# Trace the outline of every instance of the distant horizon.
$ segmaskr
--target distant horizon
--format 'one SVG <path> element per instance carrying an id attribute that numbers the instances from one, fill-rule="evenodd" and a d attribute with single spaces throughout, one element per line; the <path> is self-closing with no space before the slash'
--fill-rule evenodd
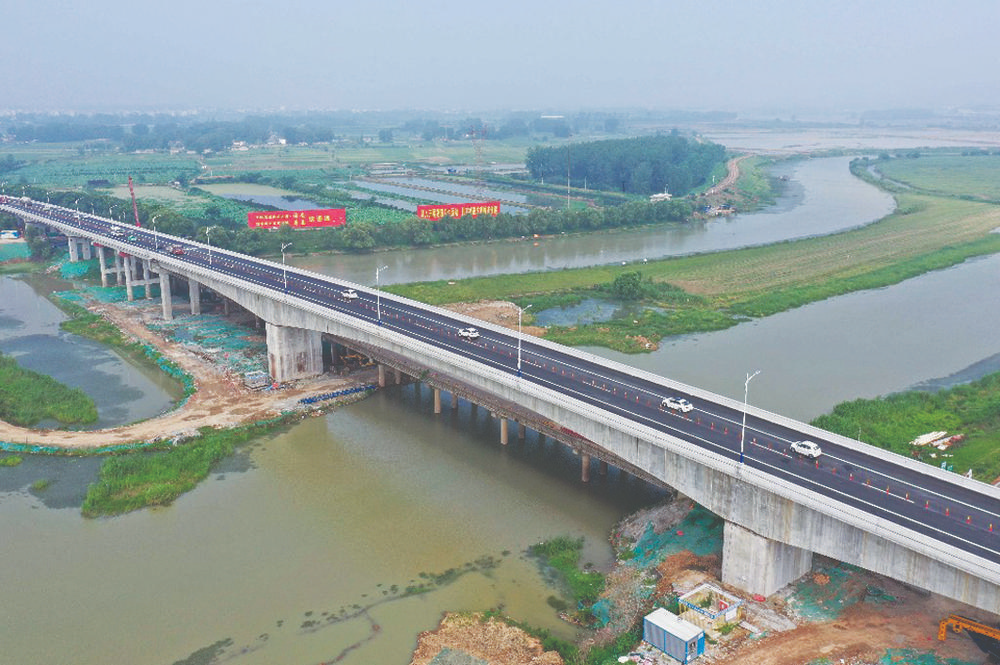
<path id="1" fill-rule="evenodd" d="M 110 0 L 70 3 L 43 0 L 39 3 L 15 2 L 4 8 L 5 34 L 0 43 L 0 61 L 7 64 L 0 107 L 48 112 L 73 109 L 88 113 L 174 109 L 209 109 L 216 113 L 278 109 L 370 110 L 433 109 L 437 112 L 511 108 L 566 109 L 708 109 L 749 114 L 830 114 L 901 108 L 990 108 L 1000 105 L 1000 75 L 996 71 L 995 29 L 1000 23 L 1000 4 L 994 0 L 842 0 L 836 3 L 765 0 L 750 4 L 725 0 L 678 0 L 668 3 L 621 0 L 617 3 L 510 0 L 499 6 L 441 0 L 410 4 L 386 0 L 352 3 L 311 0 L 253 3 L 236 0 L 194 0 L 126 5 Z"/>

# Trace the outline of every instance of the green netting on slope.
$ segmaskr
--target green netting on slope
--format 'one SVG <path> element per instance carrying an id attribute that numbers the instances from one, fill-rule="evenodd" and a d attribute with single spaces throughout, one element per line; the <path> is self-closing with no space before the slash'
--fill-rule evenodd
<path id="1" fill-rule="evenodd" d="M 659 534 L 655 533 L 652 523 L 647 524 L 647 528 L 634 547 L 635 556 L 632 562 L 640 567 L 644 567 L 657 563 L 667 557 L 682 551 L 690 551 L 696 555 L 703 556 L 722 552 L 724 520 L 701 506 L 695 506 L 678 525 Z"/>
<path id="2" fill-rule="evenodd" d="M 839 564 L 816 568 L 811 574 L 805 576 L 796 586 L 788 602 L 792 609 L 802 617 L 817 621 L 828 621 L 835 620 L 843 610 L 866 598 L 867 594 L 867 586 L 859 573 L 860 569 L 849 564 Z"/>
<path id="3" fill-rule="evenodd" d="M 59 265 L 60 275 L 65 279 L 78 279 L 83 277 L 92 270 L 94 275 L 99 275 L 98 268 L 98 260 L 96 259 L 82 260 L 75 262 L 65 261 Z"/>
<path id="4" fill-rule="evenodd" d="M 245 327 L 220 317 L 211 315 L 199 315 L 180 318 L 170 321 L 148 322 L 148 327 L 211 358 L 212 361 L 232 372 L 242 375 L 251 372 L 267 372 L 266 342 L 264 336 Z"/>
<path id="5" fill-rule="evenodd" d="M 975 665 L 974 661 L 965 661 L 958 659 L 947 659 L 939 658 L 932 652 L 924 652 L 912 649 L 888 649 L 884 655 L 879 660 L 880 665 Z"/>
<path id="6" fill-rule="evenodd" d="M 29 258 L 31 254 L 30 249 L 26 242 L 6 242 L 0 244 L 0 262 L 18 259 Z"/>

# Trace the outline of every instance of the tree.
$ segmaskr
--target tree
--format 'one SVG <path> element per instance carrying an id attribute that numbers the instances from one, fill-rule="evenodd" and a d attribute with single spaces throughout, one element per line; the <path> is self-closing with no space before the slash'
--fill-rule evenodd
<path id="1" fill-rule="evenodd" d="M 612 293 L 621 300 L 628 300 L 632 301 L 641 299 L 643 294 L 641 271 L 622 273 L 615 278 L 612 285 Z"/>
<path id="2" fill-rule="evenodd" d="M 393 129 L 382 129 L 378 131 L 379 142 L 385 144 L 390 144 L 394 141 Z"/>

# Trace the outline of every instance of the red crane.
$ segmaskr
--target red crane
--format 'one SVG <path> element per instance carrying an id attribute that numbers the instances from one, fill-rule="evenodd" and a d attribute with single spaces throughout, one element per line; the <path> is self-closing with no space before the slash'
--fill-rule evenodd
<path id="1" fill-rule="evenodd" d="M 134 191 L 133 182 L 131 175 L 128 175 L 128 184 L 131 195 L 132 202 L 135 221 L 135 224 L 137 227 L 141 226 L 138 213 L 136 199 Z"/>

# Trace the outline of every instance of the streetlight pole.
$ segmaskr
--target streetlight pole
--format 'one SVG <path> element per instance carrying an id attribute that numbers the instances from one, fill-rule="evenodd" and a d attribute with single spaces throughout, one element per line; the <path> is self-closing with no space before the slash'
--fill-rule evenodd
<path id="1" fill-rule="evenodd" d="M 747 373 L 745 384 L 745 394 L 740 441 L 740 464 L 744 464 L 744 445 L 747 407 L 748 391 L 749 382 L 760 373 L 760 369 L 752 374 Z"/>
<path id="2" fill-rule="evenodd" d="M 519 312 L 518 321 L 518 344 L 517 367 L 517 376 L 522 377 L 521 367 L 522 351 L 522 320 L 523 312 L 532 307 L 534 304 L 529 304 L 523 308 L 518 307 Z"/>
<path id="3" fill-rule="evenodd" d="M 285 251 L 292 243 L 283 243 L 281 246 L 283 272 L 284 290 L 287 291 L 287 271 L 285 261 Z"/>
<path id="4" fill-rule="evenodd" d="M 152 217 L 151 224 L 153 228 L 154 244 L 154 250 L 158 250 L 158 239 L 156 227 L 156 222 L 158 215 Z"/>
<path id="5" fill-rule="evenodd" d="M 383 266 L 380 268 L 376 268 L 376 284 L 377 306 L 377 317 L 378 325 L 381 326 L 382 324 L 381 320 L 380 299 L 380 272 L 388 268 L 388 266 Z"/>
<path id="6" fill-rule="evenodd" d="M 210 232 L 216 227 L 212 226 L 211 227 L 207 227 L 205 231 L 208 248 L 208 252 L 209 264 L 212 265 L 212 257 L 210 239 Z"/>

